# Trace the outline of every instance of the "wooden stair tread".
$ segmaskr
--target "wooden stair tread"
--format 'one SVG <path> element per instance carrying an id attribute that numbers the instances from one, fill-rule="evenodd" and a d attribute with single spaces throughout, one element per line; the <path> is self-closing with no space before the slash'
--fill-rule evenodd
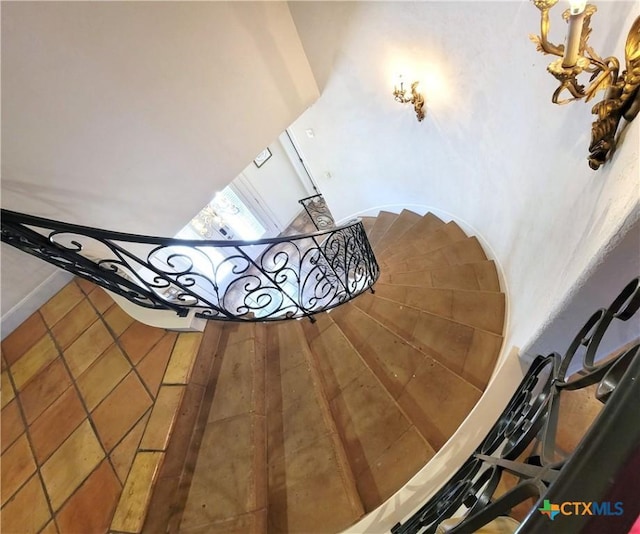
<path id="1" fill-rule="evenodd" d="M 369 235 L 369 240 L 372 248 L 375 248 L 376 244 L 382 237 L 387 230 L 399 215 L 391 212 L 384 211 L 380 211 L 372 228 Z"/>
<path id="2" fill-rule="evenodd" d="M 266 324 L 225 324 L 221 329 L 206 395 L 203 401 L 200 445 L 185 469 L 195 473 L 183 483 L 181 512 L 175 512 L 171 531 L 224 533 L 235 532 L 269 533 L 342 531 L 386 501 L 429 461 L 457 429 L 479 399 L 491 375 L 501 347 L 505 305 L 494 261 L 488 260 L 476 238 L 467 236 L 454 222 L 446 223 L 431 213 L 421 216 L 404 209 L 400 214 L 383 211 L 376 217 L 361 218 L 382 270 L 375 295 L 367 293 L 316 318 L 316 322 L 288 321 Z"/>
<path id="3" fill-rule="evenodd" d="M 396 242 L 419 221 L 422 219 L 418 214 L 408 210 L 403 210 L 388 228 L 384 235 L 380 239 L 374 248 L 375 251 L 380 254 L 391 244 Z"/>
<path id="4" fill-rule="evenodd" d="M 488 260 L 477 238 L 473 237 L 458 240 L 444 245 L 438 248 L 396 261 L 390 261 L 382 260 L 382 263 L 387 270 L 394 272 L 429 269 L 437 266 L 454 265 L 464 263 L 471 263 Z"/>
<path id="5" fill-rule="evenodd" d="M 366 294 L 357 299 L 353 304 L 407 342 L 418 349 L 436 359 L 452 371 L 480 389 L 484 389 L 490 375 L 487 370 L 492 371 L 502 344 L 502 336 L 450 319 L 369 294 Z"/>
<path id="6" fill-rule="evenodd" d="M 439 266 L 431 269 L 397 272 L 384 272 L 379 281 L 398 285 L 469 290 L 478 290 L 500 292 L 500 286 L 495 264 L 492 260 L 468 263 L 443 267 Z"/>
<path id="7" fill-rule="evenodd" d="M 437 451 L 454 432 L 480 397 L 481 391 L 463 378 L 443 365 L 433 357 L 422 352 L 398 335 L 354 305 L 348 304 L 332 313 L 332 318 L 349 339 L 372 370 L 433 448 Z M 429 382 L 428 388 L 424 386 L 425 381 Z"/>
<path id="8" fill-rule="evenodd" d="M 340 531 L 353 523 L 364 514 L 347 459 L 321 388 L 320 382 L 299 322 L 293 321 L 270 325 L 267 332 L 267 427 L 268 431 L 267 450 L 269 478 L 268 491 L 269 500 L 268 513 L 269 530 L 303 532 Z M 318 498 L 324 503 L 322 507 L 317 506 Z M 313 494 L 315 498 L 304 498 Z"/>
<path id="9" fill-rule="evenodd" d="M 417 234 L 411 231 L 405 236 L 403 240 L 399 240 L 392 248 L 386 250 L 384 256 L 384 262 L 388 264 L 400 262 L 416 256 L 420 256 L 454 243 L 469 238 L 455 222 L 449 222 L 429 232 L 422 234 Z"/>
<path id="10" fill-rule="evenodd" d="M 264 355 L 257 340 L 256 329 L 263 329 L 259 324 L 250 329 L 228 327 L 224 329 L 220 342 L 220 350 L 216 359 L 213 372 L 217 385 L 206 421 L 199 452 L 181 523 L 181 529 L 186 530 L 210 523 L 233 521 L 243 516 L 264 512 L 267 506 L 267 489 L 264 384 Z M 240 382 L 233 378 L 240 373 L 247 378 Z"/>
<path id="11" fill-rule="evenodd" d="M 434 454 L 434 450 L 411 423 L 406 415 L 368 367 L 337 325 L 331 320 L 331 324 L 323 330 L 322 335 L 313 335 L 324 325 L 305 323 L 304 328 L 310 339 L 310 347 L 320 369 L 326 394 L 352 469 L 366 512 L 373 510 L 388 498 L 413 476 Z"/>
<path id="12" fill-rule="evenodd" d="M 414 308 L 450 319 L 459 323 L 464 324 L 496 334 L 501 336 L 504 324 L 505 304 L 504 294 L 500 292 L 484 291 L 479 290 L 475 291 L 456 289 L 447 289 L 419 286 L 407 286 L 380 283 L 376 284 L 376 297 L 388 299 Z"/>

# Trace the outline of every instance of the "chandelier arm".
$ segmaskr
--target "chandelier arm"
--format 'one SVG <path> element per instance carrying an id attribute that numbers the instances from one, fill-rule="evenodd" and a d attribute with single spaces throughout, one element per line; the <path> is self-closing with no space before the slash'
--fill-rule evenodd
<path id="1" fill-rule="evenodd" d="M 541 21 L 540 26 L 541 30 L 541 34 L 538 39 L 538 43 L 541 51 L 545 53 L 562 57 L 564 53 L 564 45 L 555 45 L 548 40 L 548 34 L 550 25 L 549 18 L 549 7 L 539 7 L 541 14 Z"/>

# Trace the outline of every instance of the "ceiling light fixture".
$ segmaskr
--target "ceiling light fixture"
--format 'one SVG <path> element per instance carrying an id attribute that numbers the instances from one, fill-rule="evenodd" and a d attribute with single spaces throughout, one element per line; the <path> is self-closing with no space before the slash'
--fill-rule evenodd
<path id="1" fill-rule="evenodd" d="M 414 81 L 411 85 L 411 97 L 406 96 L 407 91 L 404 87 L 402 76 L 398 76 L 398 82 L 394 87 L 393 95 L 396 101 L 404 104 L 409 103 L 413 105 L 419 122 L 423 120 L 425 116 L 425 113 L 423 109 L 425 101 L 423 95 L 419 93 L 416 89 L 420 81 Z"/>
<path id="2" fill-rule="evenodd" d="M 601 58 L 587 43 L 591 32 L 590 20 L 597 8 L 583 0 L 570 0 L 570 8 L 563 13 L 563 18 L 568 21 L 568 32 L 565 45 L 554 45 L 548 41 L 549 21 L 548 12 L 559 0 L 532 0 L 541 13 L 541 36 L 530 35 L 530 39 L 537 45 L 537 50 L 545 54 L 551 54 L 560 57 L 546 68 L 561 84 L 552 95 L 552 103 L 563 104 L 584 98 L 587 103 L 601 90 L 606 91 L 602 101 L 593 106 L 592 111 L 597 117 L 592 126 L 589 161 L 589 165 L 594 171 L 611 158 L 616 146 L 616 133 L 622 117 L 629 122 L 636 116 L 640 108 L 640 17 L 636 18 L 628 35 L 625 47 L 626 70 L 619 74 L 620 62 L 616 57 Z M 578 82 L 577 77 L 583 72 L 590 74 L 589 84 L 586 88 Z M 560 94 L 567 90 L 572 98 L 561 99 Z"/>

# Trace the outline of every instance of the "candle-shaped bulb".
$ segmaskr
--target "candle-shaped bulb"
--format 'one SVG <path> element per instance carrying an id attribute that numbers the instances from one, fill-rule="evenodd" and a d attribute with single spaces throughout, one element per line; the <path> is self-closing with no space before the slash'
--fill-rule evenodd
<path id="1" fill-rule="evenodd" d="M 585 16 L 584 11 L 586 0 L 570 0 L 571 4 L 570 15 L 568 23 L 568 30 L 562 64 L 563 68 L 570 68 L 575 66 L 578 59 L 580 43 L 583 29 L 583 23 Z"/>
<path id="2" fill-rule="evenodd" d="M 580 14 L 585 10 L 586 4 L 586 0 L 569 0 L 570 8 L 570 14 L 572 15 L 576 15 Z"/>

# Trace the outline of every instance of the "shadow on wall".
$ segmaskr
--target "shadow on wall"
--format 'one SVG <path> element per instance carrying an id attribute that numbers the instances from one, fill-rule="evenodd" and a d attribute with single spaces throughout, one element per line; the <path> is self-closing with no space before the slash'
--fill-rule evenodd
<path id="1" fill-rule="evenodd" d="M 590 311 L 608 307 L 611 303 L 611 295 L 617 295 L 628 282 L 640 274 L 640 219 L 638 219 L 621 239 L 613 246 L 600 263 L 590 270 L 578 288 L 573 291 L 556 317 L 551 318 L 534 341 L 522 353 L 522 359 L 529 363 L 538 354 L 546 355 L 554 351 L 562 351 L 568 348 L 575 334 L 588 319 Z M 611 325 L 602 343 L 600 354 L 610 354 L 638 338 L 640 331 L 637 321 L 617 321 Z"/>
<path id="2" fill-rule="evenodd" d="M 341 50 L 345 36 L 349 35 L 349 31 L 355 14 L 359 8 L 356 2 L 333 2 L 331 9 L 327 10 L 323 2 L 289 2 L 289 8 L 320 92 L 322 93 L 327 84 Z"/>

